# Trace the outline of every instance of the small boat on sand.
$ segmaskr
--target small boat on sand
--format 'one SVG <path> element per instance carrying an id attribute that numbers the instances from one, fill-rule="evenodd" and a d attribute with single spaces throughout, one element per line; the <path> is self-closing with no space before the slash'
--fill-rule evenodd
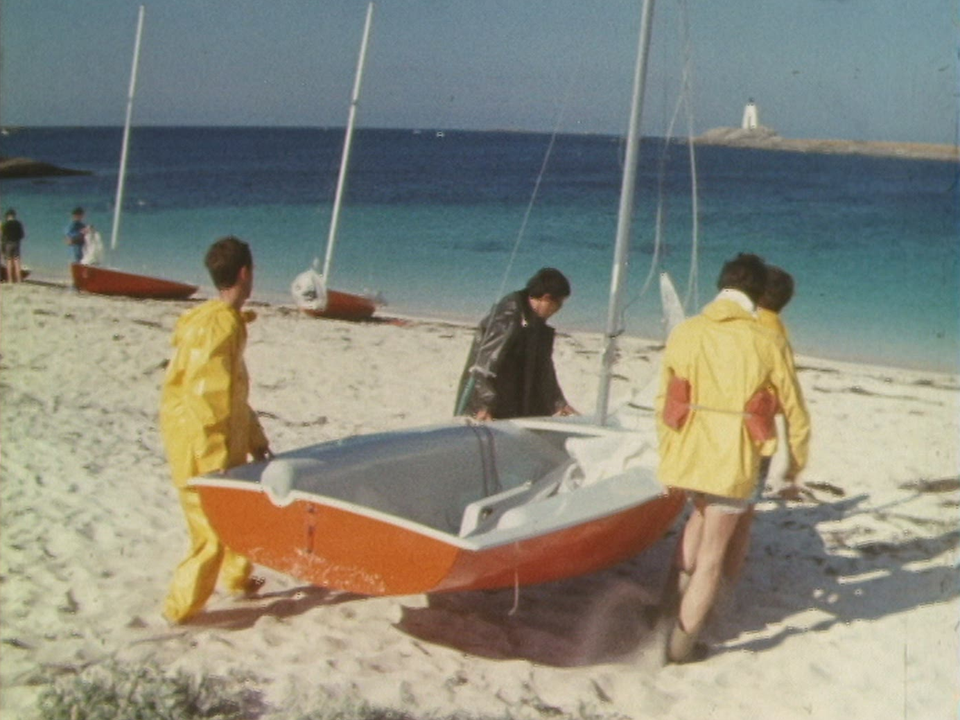
<path id="1" fill-rule="evenodd" d="M 149 299 L 187 299 L 199 289 L 196 285 L 189 284 L 92 265 L 75 263 L 70 266 L 74 286 L 82 292 L 104 295 L 121 296 Z"/>
<path id="2" fill-rule="evenodd" d="M 197 292 L 199 286 L 100 266 L 98 260 L 71 264 L 71 273 L 74 286 L 81 292 L 96 294 L 158 299 L 185 299 Z M 138 20 L 128 96 L 111 236 L 111 250 L 116 248 L 119 233 L 133 105 L 145 8 L 141 5 L 139 9 Z"/>
<path id="3" fill-rule="evenodd" d="M 363 320 L 368 319 L 374 315 L 377 305 L 374 300 L 365 296 L 331 290 L 326 290 L 326 303 L 322 309 L 306 307 L 300 307 L 303 313 L 312 317 L 332 319 L 351 320 Z"/>
<path id="4" fill-rule="evenodd" d="M 685 503 L 683 493 L 665 491 L 655 479 L 655 446 L 638 442 L 638 434 L 564 419 L 508 420 L 479 424 L 465 421 L 414 430 L 354 437 L 278 454 L 269 461 L 249 464 L 220 475 L 195 478 L 207 516 L 227 546 L 258 563 L 320 586 L 367 595 L 392 595 L 499 588 L 540 583 L 596 571 L 635 555 L 660 538 L 670 526 Z M 625 462 L 612 464 L 609 458 L 619 456 Z"/>
<path id="5" fill-rule="evenodd" d="M 365 61 L 372 23 L 374 3 L 368 4 L 349 111 L 339 172 L 325 252 L 325 256 L 321 273 L 312 268 L 298 275 L 292 283 L 291 291 L 300 310 L 311 317 L 346 320 L 368 320 L 383 301 L 373 296 L 332 290 L 328 286 L 339 225 L 339 220 L 344 192 Z"/>

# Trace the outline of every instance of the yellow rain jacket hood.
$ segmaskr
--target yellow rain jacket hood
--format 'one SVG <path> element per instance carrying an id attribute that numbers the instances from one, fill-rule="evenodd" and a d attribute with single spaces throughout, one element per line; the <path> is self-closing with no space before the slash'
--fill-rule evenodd
<path id="1" fill-rule="evenodd" d="M 187 312 L 177 322 L 172 341 L 175 351 L 167 370 L 161 398 L 160 426 L 175 485 L 183 489 L 190 477 L 247 463 L 248 455 L 265 450 L 268 444 L 260 423 L 248 403 L 249 381 L 243 355 L 247 337 L 246 322 L 253 319 L 253 313 L 241 313 L 220 299 L 213 299 Z"/>
<path id="2" fill-rule="evenodd" d="M 762 326 L 753 315 L 734 300 L 720 297 L 705 307 L 702 313 L 678 325 L 669 337 L 663 359 L 660 389 L 656 402 L 660 457 L 659 478 L 663 484 L 732 498 L 748 498 L 753 491 L 758 471 L 761 447 L 749 435 L 744 422 L 744 406 L 758 390 L 770 386 L 774 389 L 787 420 L 792 467 L 798 472 L 807 462 L 810 427 L 809 418 L 793 366 L 793 359 L 785 338 Z M 683 425 L 675 430 L 663 423 L 663 411 L 669 382 L 674 377 L 685 379 L 690 383 L 690 413 Z"/>

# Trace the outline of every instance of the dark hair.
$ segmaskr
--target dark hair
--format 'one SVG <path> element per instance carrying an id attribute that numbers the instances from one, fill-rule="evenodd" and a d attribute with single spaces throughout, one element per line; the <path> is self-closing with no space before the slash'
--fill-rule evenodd
<path id="1" fill-rule="evenodd" d="M 85 214 L 85 212 L 83 208 L 78 206 L 79 207 L 75 207 L 71 213 L 71 215 Z"/>
<path id="2" fill-rule="evenodd" d="M 571 287 L 568 280 L 559 270 L 552 268 L 542 268 L 528 280 L 525 288 L 528 295 L 534 298 L 538 298 L 549 295 L 557 299 L 565 299 L 571 295 Z"/>
<path id="3" fill-rule="evenodd" d="M 791 275 L 777 266 L 767 265 L 767 281 L 763 292 L 757 303 L 761 307 L 779 313 L 791 300 L 794 292 L 794 281 Z"/>
<path id="4" fill-rule="evenodd" d="M 721 271 L 717 284 L 718 289 L 734 289 L 743 291 L 755 304 L 766 288 L 767 267 L 762 258 L 754 254 L 740 253 L 737 257 L 726 262 Z"/>
<path id="5" fill-rule="evenodd" d="M 10 218 L 14 218 L 16 217 L 16 213 L 15 209 L 12 208 L 8 208 L 5 214 L 5 217 Z"/>
<path id="6" fill-rule="evenodd" d="M 205 264 L 217 289 L 227 289 L 237 284 L 240 270 L 244 267 L 251 268 L 253 263 L 252 254 L 248 244 L 233 236 L 228 236 L 219 239 L 210 246 L 205 257 Z"/>

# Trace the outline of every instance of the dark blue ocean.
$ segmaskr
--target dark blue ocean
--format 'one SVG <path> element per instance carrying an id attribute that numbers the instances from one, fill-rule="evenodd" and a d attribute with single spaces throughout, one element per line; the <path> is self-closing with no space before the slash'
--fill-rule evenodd
<path id="1" fill-rule="evenodd" d="M 575 293 L 554 322 L 560 330 L 601 330 L 605 323 L 624 148 L 621 138 L 558 135 L 544 167 L 551 136 L 538 134 L 360 129 L 356 133 L 330 286 L 347 291 L 379 290 L 390 303 L 384 312 L 476 321 L 504 287 L 514 289 L 542 265 L 558 266 L 570 277 Z M 960 361 L 960 218 L 957 165 L 952 163 L 698 147 L 696 153 L 699 241 L 697 293 L 690 293 L 691 312 L 711 298 L 722 261 L 741 251 L 755 252 L 794 274 L 798 292 L 784 314 L 798 354 L 955 372 Z M 252 243 L 256 260 L 256 299 L 290 304 L 289 283 L 324 252 L 343 141 L 343 129 L 239 128 L 133 128 L 118 249 L 108 255 L 109 266 L 211 286 L 201 265 L 205 248 L 220 235 L 236 234 Z M 72 206 L 82 205 L 107 242 L 110 235 L 122 132 L 120 128 L 46 128 L 18 130 L 0 139 L 0 155 L 29 157 L 94 173 L 90 176 L 2 181 L 0 204 L 16 208 L 27 230 L 23 261 L 39 277 L 67 280 L 68 253 L 62 238 Z M 661 213 L 663 250 L 658 263 L 672 275 L 682 296 L 688 294 L 692 246 L 691 173 L 687 146 L 649 138 L 642 146 L 629 277 L 627 333 L 660 338 L 659 296 L 655 285 L 640 293 L 654 259 L 655 217 Z"/>

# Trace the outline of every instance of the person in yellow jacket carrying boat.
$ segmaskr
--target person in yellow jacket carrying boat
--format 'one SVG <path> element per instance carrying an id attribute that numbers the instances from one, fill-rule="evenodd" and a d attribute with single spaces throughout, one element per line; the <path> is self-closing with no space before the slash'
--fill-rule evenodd
<path id="1" fill-rule="evenodd" d="M 269 444 L 254 411 L 248 406 L 249 380 L 243 357 L 247 336 L 246 325 L 255 315 L 241 311 L 253 288 L 253 261 L 249 245 L 232 236 L 215 241 L 206 254 L 205 264 L 220 295 L 184 313 L 177 322 L 172 343 L 175 349 L 167 369 L 161 397 L 160 428 L 171 472 L 187 522 L 191 543 L 190 552 L 177 568 L 162 612 L 169 622 L 182 623 L 201 611 L 219 581 L 231 594 L 253 593 L 262 581 L 251 576 L 251 561 L 225 548 L 203 512 L 198 492 L 186 484 L 191 477 L 229 468 L 270 455 Z"/>
<path id="2" fill-rule="evenodd" d="M 761 457 L 756 486 L 747 511 L 740 517 L 740 521 L 729 548 L 724 570 L 724 581 L 733 584 L 739 577 L 749 549 L 751 529 L 755 512 L 755 504 L 760 501 L 765 487 L 772 459 L 778 448 L 777 436 L 775 434 L 761 446 Z M 793 351 L 789 341 L 789 334 L 783 322 L 780 314 L 792 298 L 794 291 L 794 281 L 791 275 L 781 268 L 768 264 L 765 290 L 757 302 L 756 316 L 759 323 L 786 341 L 788 355 L 793 363 Z M 797 483 L 791 482 L 779 492 L 779 497 L 786 499 L 796 499 L 800 493 Z"/>
<path id="3" fill-rule="evenodd" d="M 678 616 L 667 645 L 667 660 L 680 663 L 701 659 L 708 650 L 697 640 L 718 592 L 728 549 L 742 514 L 749 509 L 757 480 L 762 446 L 776 434 L 773 418 L 779 404 L 787 420 L 790 461 L 787 477 L 794 481 L 807 462 L 810 422 L 786 340 L 756 322 L 756 302 L 766 286 L 767 267 L 758 256 L 742 254 L 724 264 L 718 283 L 719 295 L 698 315 L 679 324 L 669 336 L 664 354 L 660 390 L 656 401 L 660 459 L 658 477 L 664 485 L 687 490 L 693 510 L 681 537 L 677 553 L 680 598 Z"/>

